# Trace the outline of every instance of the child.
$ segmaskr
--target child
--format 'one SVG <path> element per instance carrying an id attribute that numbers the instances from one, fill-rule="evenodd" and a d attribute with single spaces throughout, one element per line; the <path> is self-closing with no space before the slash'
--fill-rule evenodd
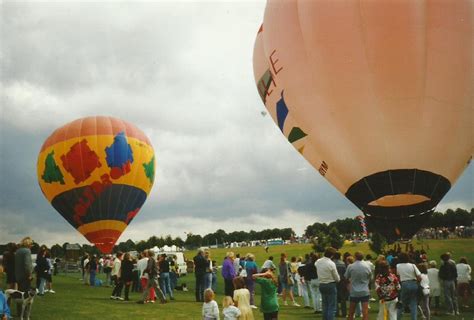
<path id="1" fill-rule="evenodd" d="M 215 296 L 214 292 L 210 289 L 206 289 L 204 292 L 204 302 L 202 308 L 202 314 L 203 320 L 218 320 L 219 318 L 219 310 L 217 302 L 214 300 Z"/>
<path id="2" fill-rule="evenodd" d="M 241 314 L 240 310 L 235 306 L 234 305 L 232 298 L 229 296 L 225 296 L 223 299 L 222 305 L 223 309 L 224 320 L 237 320 L 238 318 Z"/>
<path id="3" fill-rule="evenodd" d="M 234 292 L 233 300 L 240 311 L 241 315 L 239 319 L 242 320 L 254 320 L 252 309 L 250 305 L 250 294 L 249 290 L 245 286 L 245 281 L 241 276 L 233 278 L 233 284 L 235 289 Z"/>
<path id="4" fill-rule="evenodd" d="M 260 308 L 264 315 L 264 320 L 278 320 L 279 303 L 278 305 L 277 293 L 278 281 L 272 269 L 263 268 L 260 273 L 252 275 L 252 276 L 261 287 L 261 308 Z"/>

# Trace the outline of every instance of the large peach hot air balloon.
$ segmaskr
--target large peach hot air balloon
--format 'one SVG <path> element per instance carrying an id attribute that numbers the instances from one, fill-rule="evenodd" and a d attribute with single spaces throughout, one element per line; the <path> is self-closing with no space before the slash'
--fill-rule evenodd
<path id="1" fill-rule="evenodd" d="M 321 174 L 353 203 L 364 212 L 369 227 L 380 232 L 391 240 L 409 237 L 418 230 L 469 164 L 473 149 L 474 136 L 472 111 L 474 93 L 473 38 L 473 2 L 469 0 L 449 1 L 369 0 L 325 1 L 300 1 L 268 0 L 263 25 L 258 34 L 254 52 L 254 71 L 258 89 L 268 111 L 288 139 Z"/>
<path id="2" fill-rule="evenodd" d="M 105 253 L 109 253 L 125 228 L 137 214 L 144 203 L 153 185 L 155 170 L 155 157 L 151 143 L 143 132 L 130 123 L 111 117 L 98 116 L 79 119 L 67 124 L 53 132 L 45 141 L 38 156 L 37 173 L 39 183 L 44 195 L 54 208 L 76 229 Z"/>

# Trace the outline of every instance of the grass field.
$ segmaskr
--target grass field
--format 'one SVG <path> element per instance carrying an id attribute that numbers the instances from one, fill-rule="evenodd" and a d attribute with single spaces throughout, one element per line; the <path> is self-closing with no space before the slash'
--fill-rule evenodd
<path id="1" fill-rule="evenodd" d="M 179 282 L 186 282 L 190 290 L 189 292 L 175 292 L 176 300 L 164 305 L 154 304 L 139 305 L 134 303 L 139 297 L 139 293 L 131 293 L 130 297 L 132 301 L 128 302 L 114 301 L 110 300 L 111 288 L 105 287 L 89 287 L 82 284 L 79 280 L 79 274 L 60 274 L 54 278 L 54 289 L 57 293 L 35 298 L 31 319 L 39 319 L 43 320 L 54 319 L 81 319 L 171 319 L 201 319 L 201 304 L 194 302 L 194 275 L 190 275 L 180 278 Z M 474 240 L 452 240 L 444 241 L 428 241 L 430 258 L 437 260 L 442 252 L 451 251 L 456 260 L 461 256 L 467 256 L 470 262 L 474 261 Z M 280 252 L 285 252 L 290 256 L 299 256 L 311 250 L 310 245 L 285 245 L 287 246 L 271 247 L 268 254 L 261 248 L 244 248 L 233 250 L 243 255 L 251 249 L 256 254 L 258 263 L 262 263 L 269 254 L 274 255 L 276 260 Z M 312 310 L 290 306 L 281 306 L 279 319 L 321 319 L 321 315 L 312 314 Z M 474 312 L 462 311 L 461 316 L 457 317 L 447 316 L 433 316 L 432 319 L 457 319 L 474 320 Z M 369 252 L 366 244 L 353 245 L 342 247 L 341 252 L 361 250 L 365 253 Z M 212 250 L 213 257 L 220 262 L 225 254 L 225 249 Z M 378 308 L 378 302 L 371 302 L 370 319 L 375 319 Z M 222 299 L 223 287 L 223 281 L 219 278 L 218 295 L 216 299 L 219 305 Z M 255 319 L 264 319 L 258 310 L 254 310 Z M 298 302 L 302 305 L 302 298 L 297 298 Z M 257 306 L 260 299 L 257 291 Z M 2 286 L 4 289 L 4 279 L 1 279 Z M 474 303 L 471 303 L 472 309 L 474 309 Z M 403 318 L 408 319 L 408 315 Z"/>

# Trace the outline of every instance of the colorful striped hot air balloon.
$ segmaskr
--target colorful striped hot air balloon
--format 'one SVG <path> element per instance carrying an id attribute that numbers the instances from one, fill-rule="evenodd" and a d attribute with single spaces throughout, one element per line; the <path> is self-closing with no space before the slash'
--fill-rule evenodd
<path id="1" fill-rule="evenodd" d="M 474 7 L 472 0 L 447 1 L 431 0 L 423 1 L 353 0 L 341 1 L 267 0 L 263 24 L 258 33 L 254 50 L 254 73 L 258 91 L 268 111 L 288 141 L 336 188 L 363 212 L 369 229 L 380 232 L 389 240 L 411 237 L 428 219 L 438 204 L 470 163 L 474 148 L 473 123 L 474 69 L 473 65 Z"/>
<path id="2" fill-rule="evenodd" d="M 54 208 L 76 229 L 104 253 L 109 253 L 126 227 L 138 213 L 150 192 L 154 181 L 155 171 L 155 157 L 152 145 L 143 132 L 130 123 L 113 117 L 98 116 L 79 119 L 67 124 L 53 132 L 45 141 L 38 156 L 37 171 L 39 184 L 44 195 Z"/>

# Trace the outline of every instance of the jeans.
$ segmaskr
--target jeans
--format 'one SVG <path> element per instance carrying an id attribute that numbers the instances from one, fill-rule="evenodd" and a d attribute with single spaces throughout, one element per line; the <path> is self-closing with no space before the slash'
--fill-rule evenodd
<path id="1" fill-rule="evenodd" d="M 322 320 L 334 320 L 335 318 L 337 299 L 337 295 L 336 282 L 325 284 L 324 283 L 320 284 L 319 289 L 321 293 L 322 299 Z"/>
<path id="2" fill-rule="evenodd" d="M 40 295 L 43 295 L 45 290 L 46 279 L 41 277 L 40 278 L 40 282 L 38 290 Z"/>
<path id="3" fill-rule="evenodd" d="M 90 286 L 95 286 L 96 272 L 93 270 L 91 270 L 90 273 Z"/>
<path id="4" fill-rule="evenodd" d="M 305 282 L 301 282 L 300 281 L 299 286 L 301 289 L 302 296 L 303 298 L 305 308 L 307 305 L 308 307 L 310 306 L 309 295 L 308 293 L 310 289 L 309 288 L 309 283 Z"/>
<path id="5" fill-rule="evenodd" d="M 212 283 L 211 287 L 214 292 L 218 291 L 217 290 L 217 275 L 216 273 L 212 273 Z"/>
<path id="6" fill-rule="evenodd" d="M 457 312 L 459 310 L 458 308 L 458 304 L 455 287 L 455 283 L 454 280 L 442 280 L 442 282 L 444 293 L 445 302 L 449 313 Z"/>
<path id="7" fill-rule="evenodd" d="M 205 273 L 195 273 L 195 297 L 197 302 L 204 302 L 205 279 Z"/>
<path id="8" fill-rule="evenodd" d="M 411 316 L 411 320 L 417 320 L 417 304 L 418 286 L 417 281 L 413 280 L 409 280 L 401 282 L 401 294 L 400 298 L 404 307 L 398 309 L 397 319 L 401 319 L 405 306 L 409 306 Z"/>
<path id="9" fill-rule="evenodd" d="M 171 288 L 170 280 L 170 276 L 169 272 L 161 272 L 160 275 L 159 281 L 160 283 L 160 287 L 163 292 L 165 298 L 168 293 L 171 299 L 173 299 L 173 292 Z"/>
<path id="10" fill-rule="evenodd" d="M 178 278 L 176 273 L 174 272 L 170 272 L 170 279 L 171 289 L 174 290 L 176 288 L 177 284 L 177 282 Z"/>
<path id="11" fill-rule="evenodd" d="M 209 289 L 210 287 L 212 290 L 212 274 L 213 276 L 212 272 L 207 272 L 205 275 L 205 289 Z"/>
<path id="12" fill-rule="evenodd" d="M 312 279 L 309 284 L 310 288 L 311 296 L 312 298 L 314 311 L 320 311 L 322 310 L 321 301 L 320 284 L 318 279 Z"/>

